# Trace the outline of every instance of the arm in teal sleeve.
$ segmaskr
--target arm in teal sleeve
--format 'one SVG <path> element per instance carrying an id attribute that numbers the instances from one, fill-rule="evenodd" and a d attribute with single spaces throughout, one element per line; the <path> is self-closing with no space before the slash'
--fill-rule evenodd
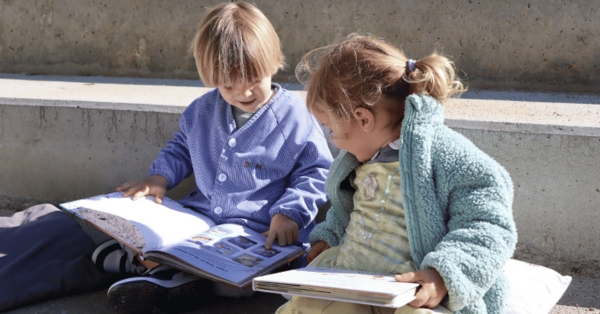
<path id="1" fill-rule="evenodd" d="M 315 244 L 316 242 L 323 241 L 327 243 L 331 247 L 339 245 L 342 241 L 345 236 L 345 227 L 337 216 L 334 209 L 330 208 L 326 215 L 325 220 L 317 225 L 312 231 L 309 236 L 309 241 L 311 245 Z"/>

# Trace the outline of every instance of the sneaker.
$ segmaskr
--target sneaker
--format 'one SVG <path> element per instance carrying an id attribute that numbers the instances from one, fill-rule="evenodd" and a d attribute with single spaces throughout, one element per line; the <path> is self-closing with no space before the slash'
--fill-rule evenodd
<path id="1" fill-rule="evenodd" d="M 119 313 L 177 313 L 193 310 L 211 303 L 214 298 L 212 281 L 205 279 L 162 265 L 148 271 L 143 276 L 124 279 L 115 283 L 108 289 L 107 296 L 112 307 Z"/>
<path id="2" fill-rule="evenodd" d="M 99 245 L 92 254 L 92 262 L 95 264 L 96 268 L 102 272 L 130 274 L 141 274 L 147 269 L 137 261 L 137 253 L 129 248 L 120 244 L 116 239 L 111 239 Z"/>

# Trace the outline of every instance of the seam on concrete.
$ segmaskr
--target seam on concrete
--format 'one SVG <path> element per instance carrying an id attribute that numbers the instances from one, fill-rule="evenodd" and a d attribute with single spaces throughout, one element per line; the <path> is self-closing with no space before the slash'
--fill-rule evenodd
<path id="1" fill-rule="evenodd" d="M 100 109 L 124 111 L 149 111 L 163 113 L 176 113 L 181 114 L 188 105 L 182 106 L 156 105 L 152 104 L 111 102 L 101 102 L 69 100 L 40 99 L 20 98 L 6 98 L 0 97 L 0 105 L 19 106 L 48 107 L 58 107 L 84 109 Z"/>
<path id="2" fill-rule="evenodd" d="M 535 134 L 564 135 L 573 136 L 596 137 L 600 137 L 600 128 L 572 126 L 545 124 L 519 123 L 464 120 L 456 119 L 446 119 L 445 123 L 449 128 L 470 129 L 514 133 Z"/>

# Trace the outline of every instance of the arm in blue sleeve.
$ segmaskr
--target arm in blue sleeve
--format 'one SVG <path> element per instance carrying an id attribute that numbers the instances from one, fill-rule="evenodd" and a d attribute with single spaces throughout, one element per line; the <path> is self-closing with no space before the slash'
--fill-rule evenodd
<path id="1" fill-rule="evenodd" d="M 180 131 L 176 132 L 173 138 L 167 142 L 166 146 L 159 152 L 159 156 L 154 160 L 148 172 L 148 176 L 155 175 L 160 175 L 166 178 L 168 183 L 167 189 L 171 189 L 177 185 L 187 177 L 191 175 L 193 171 L 190 154 L 187 144 L 187 126 L 185 117 L 188 110 L 186 110 L 182 115 L 179 121 Z"/>
<path id="2" fill-rule="evenodd" d="M 269 212 L 271 217 L 279 213 L 284 215 L 295 221 L 298 225 L 299 229 L 303 229 L 313 221 L 316 216 L 319 207 L 323 205 L 327 200 L 324 186 L 326 178 L 328 174 L 332 159 L 329 151 L 321 151 L 312 142 L 308 142 L 303 149 L 297 160 L 293 170 L 290 175 L 289 184 L 283 195 L 271 208 Z"/>

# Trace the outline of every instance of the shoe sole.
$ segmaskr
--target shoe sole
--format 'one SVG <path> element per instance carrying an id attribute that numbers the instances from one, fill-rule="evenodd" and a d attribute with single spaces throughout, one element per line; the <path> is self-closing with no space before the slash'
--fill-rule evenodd
<path id="1" fill-rule="evenodd" d="M 151 277 L 134 277 L 121 280 L 110 286 L 107 292 L 108 295 L 112 289 L 125 283 L 140 282 L 140 283 L 149 282 L 154 284 L 168 289 L 183 285 L 193 281 L 204 280 L 198 277 L 189 275 L 184 277 L 167 280 L 163 280 Z"/>
<path id="2" fill-rule="evenodd" d="M 161 280 L 154 278 L 143 277 L 125 279 L 111 286 L 107 292 L 107 296 L 111 305 L 117 312 L 134 314 L 141 313 L 178 313 L 193 310 L 206 305 L 210 303 L 214 300 L 212 282 L 210 281 L 193 276 L 189 276 L 176 280 Z"/>

